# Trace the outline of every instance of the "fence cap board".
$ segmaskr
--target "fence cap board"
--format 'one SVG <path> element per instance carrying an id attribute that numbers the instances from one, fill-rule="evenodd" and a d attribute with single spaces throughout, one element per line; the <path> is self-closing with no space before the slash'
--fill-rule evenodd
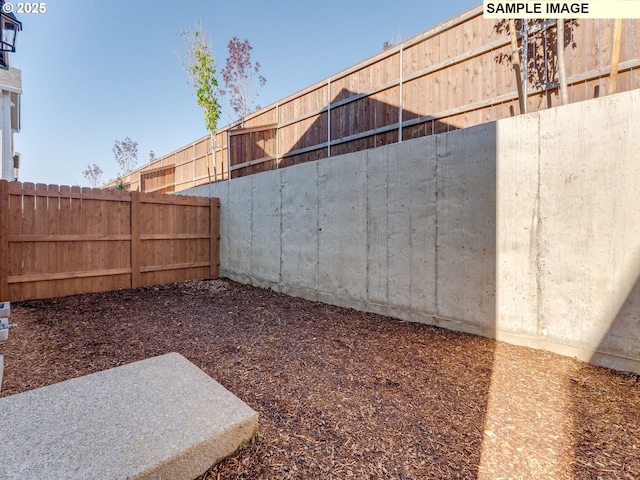
<path id="1" fill-rule="evenodd" d="M 127 201 L 131 196 L 131 192 L 114 190 L 103 190 L 96 188 L 84 188 L 77 186 L 72 187 L 66 186 L 39 184 L 35 185 L 30 182 L 8 182 L 8 191 L 10 195 L 17 195 L 47 197 L 86 199 L 122 201 Z M 6 182 L 6 180 L 1 181 Z"/>

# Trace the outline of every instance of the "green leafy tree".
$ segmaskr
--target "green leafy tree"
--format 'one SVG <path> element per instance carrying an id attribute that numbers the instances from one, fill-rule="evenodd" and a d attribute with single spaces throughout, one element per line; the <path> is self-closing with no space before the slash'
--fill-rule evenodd
<path id="1" fill-rule="evenodd" d="M 215 133 L 221 109 L 217 94 L 218 82 L 216 76 L 215 58 L 202 30 L 201 25 L 197 25 L 193 33 L 184 28 L 181 33 L 186 49 L 182 64 L 188 78 L 188 83 L 192 86 L 198 105 L 203 109 L 205 125 L 211 137 L 213 146 L 212 157 L 215 158 Z M 217 181 L 216 163 L 213 159 L 214 177 Z M 209 175 L 209 181 L 211 184 L 211 175 L 208 163 L 207 168 Z"/>
<path id="2" fill-rule="evenodd" d="M 188 83 L 193 87 L 198 105 L 203 109 L 206 129 L 212 134 L 217 128 L 217 124 L 220 114 L 220 104 L 217 97 L 217 90 L 218 84 L 216 76 L 215 60 L 210 46 L 205 37 L 199 24 L 193 32 L 183 29 L 181 35 L 187 49 L 183 61 L 183 67 L 188 77 Z"/>

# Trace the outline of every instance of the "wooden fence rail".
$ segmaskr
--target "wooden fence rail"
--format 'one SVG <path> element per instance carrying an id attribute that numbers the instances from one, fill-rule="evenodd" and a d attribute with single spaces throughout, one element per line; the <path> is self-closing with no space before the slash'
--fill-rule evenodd
<path id="1" fill-rule="evenodd" d="M 219 199 L 213 198 L 191 197 L 27 183 L 2 181 L 0 185 L 0 299 L 11 301 L 52 297 L 168 283 L 179 281 L 217 277 L 219 264 Z"/>
<path id="2" fill-rule="evenodd" d="M 566 22 L 563 37 L 558 39 L 557 20 L 531 21 L 526 34 L 521 32 L 522 23 L 518 21 L 518 32 L 512 32 L 517 23 L 484 19 L 481 5 L 248 116 L 242 120 L 220 129 L 213 140 L 208 135 L 127 175 L 123 180 L 127 190 L 171 192 L 229 178 L 241 176 L 475 125 L 523 113 L 537 111 L 560 105 L 559 58 L 563 58 L 569 103 L 591 99 L 610 93 L 640 88 L 640 19 L 622 21 L 616 31 L 614 20 L 583 19 Z M 523 60 L 520 85 L 513 64 L 514 45 L 520 51 Z M 613 65 L 615 81 L 610 80 Z"/>

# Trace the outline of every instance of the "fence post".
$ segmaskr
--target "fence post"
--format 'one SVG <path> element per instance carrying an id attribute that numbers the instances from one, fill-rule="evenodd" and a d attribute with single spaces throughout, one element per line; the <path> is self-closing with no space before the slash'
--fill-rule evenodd
<path id="1" fill-rule="evenodd" d="M 560 87 L 560 104 L 565 105 L 569 103 L 568 96 L 568 91 L 565 58 L 565 53 L 564 51 L 565 47 L 564 43 L 565 33 L 565 26 L 564 28 L 565 19 L 556 19 L 557 37 L 556 44 L 557 52 L 558 76 Z"/>
<path id="2" fill-rule="evenodd" d="M 0 302 L 10 300 L 8 297 L 8 277 L 9 259 L 8 236 L 9 212 L 9 195 L 8 182 L 5 180 L 0 180 Z"/>
<path id="3" fill-rule="evenodd" d="M 401 143 L 403 140 L 403 126 L 402 128 L 403 120 L 403 45 L 401 42 L 399 49 L 399 86 L 398 109 L 398 143 Z"/>
<path id="4" fill-rule="evenodd" d="M 220 261 L 219 257 L 220 233 L 220 202 L 219 198 L 211 198 L 210 201 L 210 278 L 217 278 L 219 275 L 219 269 Z"/>
<path id="5" fill-rule="evenodd" d="M 512 61 L 513 69 L 515 73 L 517 86 L 520 114 L 526 113 L 526 102 L 527 102 L 524 91 L 523 86 L 521 61 L 517 39 L 516 24 L 514 19 L 509 19 L 509 29 L 511 41 Z M 526 48 L 524 40 L 522 43 L 523 49 Z M 522 21 L 525 22 L 524 18 Z"/>
<path id="6" fill-rule="evenodd" d="M 614 24 L 614 32 L 612 52 L 611 66 L 611 70 L 609 82 L 609 94 L 617 93 L 617 82 L 619 66 L 620 48 L 621 35 L 622 25 L 622 19 L 615 19 Z"/>
<path id="7" fill-rule="evenodd" d="M 141 286 L 141 259 L 140 236 L 140 221 L 141 217 L 140 212 L 140 198 L 141 192 L 131 192 L 130 207 L 130 223 L 131 241 L 130 245 L 131 259 L 130 263 L 131 267 L 131 288 L 136 288 Z"/>
<path id="8" fill-rule="evenodd" d="M 331 77 L 327 81 L 327 158 L 331 157 L 331 104 L 332 100 L 331 95 Z"/>

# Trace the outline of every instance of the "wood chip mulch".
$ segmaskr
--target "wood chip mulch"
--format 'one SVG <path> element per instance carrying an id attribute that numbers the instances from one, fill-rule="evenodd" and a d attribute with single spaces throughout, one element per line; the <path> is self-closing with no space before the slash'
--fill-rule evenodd
<path id="1" fill-rule="evenodd" d="M 460 333 L 308 301 L 220 279 L 104 293 L 13 303 L 11 321 L 20 324 L 0 346 L 6 361 L 2 397 L 176 350 L 256 410 L 260 418 L 260 433 L 249 445 L 203 474 L 199 479 L 522 479 L 640 479 L 640 376 L 591 366 L 569 358 Z"/>

